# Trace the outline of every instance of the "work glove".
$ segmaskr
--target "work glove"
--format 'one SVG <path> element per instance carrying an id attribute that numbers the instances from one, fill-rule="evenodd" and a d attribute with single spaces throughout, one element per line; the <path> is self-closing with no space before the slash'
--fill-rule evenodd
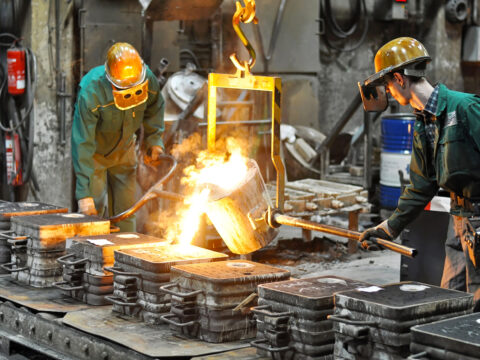
<path id="1" fill-rule="evenodd" d="M 155 146 L 151 146 L 147 152 L 147 153 L 144 158 L 144 162 L 147 164 L 150 164 L 158 160 L 159 160 L 160 154 L 161 156 L 164 152 L 162 147 L 157 145 L 153 145 Z"/>
<path id="2" fill-rule="evenodd" d="M 84 214 L 87 215 L 97 215 L 98 213 L 95 207 L 94 201 L 92 197 L 89 197 L 78 200 L 78 208 L 79 212 Z"/>
<path id="3" fill-rule="evenodd" d="M 382 248 L 368 240 L 372 237 L 380 238 L 386 240 L 392 241 L 397 235 L 392 228 L 388 225 L 388 219 L 376 226 L 371 228 L 364 231 L 361 235 L 359 239 L 363 248 L 374 251 L 375 250 L 379 250 Z"/>

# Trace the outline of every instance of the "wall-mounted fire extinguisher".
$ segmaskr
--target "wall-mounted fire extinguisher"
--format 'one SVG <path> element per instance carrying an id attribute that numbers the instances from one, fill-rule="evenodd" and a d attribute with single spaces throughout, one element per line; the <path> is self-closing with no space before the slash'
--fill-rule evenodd
<path id="1" fill-rule="evenodd" d="M 17 47 L 13 47 L 7 50 L 7 62 L 8 84 L 8 92 L 12 95 L 22 95 L 25 91 L 25 50 Z"/>

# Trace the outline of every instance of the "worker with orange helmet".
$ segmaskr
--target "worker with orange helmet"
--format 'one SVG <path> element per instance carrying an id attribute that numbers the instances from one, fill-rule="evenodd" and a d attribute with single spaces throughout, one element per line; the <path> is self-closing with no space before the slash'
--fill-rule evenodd
<path id="1" fill-rule="evenodd" d="M 454 235 L 448 237 L 445 245 L 446 256 L 441 286 L 473 293 L 476 301 L 476 310 L 480 312 L 480 245 L 478 232 L 480 226 L 480 97 L 451 90 L 442 84 L 432 85 L 425 77 L 426 64 L 430 61 L 430 57 L 423 44 L 413 38 L 401 37 L 389 42 L 379 49 L 375 57 L 375 67 L 376 73 L 359 84 L 365 110 L 370 111 L 383 111 L 387 107 L 386 93 L 390 93 L 401 105 L 411 105 L 415 111 L 414 137 L 410 168 L 410 183 L 402 193 L 395 211 L 389 218 L 376 227 L 368 229 L 361 235 L 361 240 L 367 240 L 371 236 L 392 240 L 421 212 L 440 188 L 450 192 Z"/>
<path id="2" fill-rule="evenodd" d="M 164 100 L 161 94 L 158 80 L 142 59 L 134 47 L 127 43 L 115 43 L 108 51 L 105 64 L 92 69 L 82 78 L 75 108 L 72 130 L 72 156 L 76 179 L 76 195 L 79 211 L 85 214 L 92 215 L 109 216 L 106 212 L 107 204 L 110 215 L 118 214 L 134 204 L 136 177 L 135 133 L 143 124 L 144 132 L 144 148 L 149 160 L 156 160 L 163 152 L 162 134 L 164 129 Z M 135 216 L 118 223 L 121 231 L 135 231 Z"/>

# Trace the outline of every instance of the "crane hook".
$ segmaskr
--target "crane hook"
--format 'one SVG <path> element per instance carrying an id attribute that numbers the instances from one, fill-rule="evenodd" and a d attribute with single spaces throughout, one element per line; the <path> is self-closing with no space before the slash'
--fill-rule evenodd
<path id="1" fill-rule="evenodd" d="M 256 59 L 256 54 L 250 42 L 245 35 L 242 30 L 240 26 L 240 21 L 244 23 L 249 23 L 253 21 L 254 25 L 258 23 L 258 20 L 255 15 L 255 9 L 256 7 L 255 0 L 244 0 L 245 4 L 245 7 L 242 7 L 240 1 L 236 1 L 236 10 L 233 16 L 232 22 L 233 28 L 245 47 L 246 47 L 251 58 L 247 61 L 244 61 L 242 66 L 235 53 L 230 55 L 230 59 L 236 68 L 240 71 L 249 72 L 251 68 L 255 65 Z"/>

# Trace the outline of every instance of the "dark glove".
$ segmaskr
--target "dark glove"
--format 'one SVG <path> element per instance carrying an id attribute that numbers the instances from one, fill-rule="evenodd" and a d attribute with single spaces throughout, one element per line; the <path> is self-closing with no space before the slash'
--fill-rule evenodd
<path id="1" fill-rule="evenodd" d="M 388 224 L 388 220 L 386 220 L 381 223 L 375 227 L 370 228 L 364 231 L 361 235 L 359 239 L 363 248 L 369 250 L 375 251 L 382 249 L 378 245 L 368 240 L 372 237 L 380 238 L 386 240 L 392 241 L 398 235 L 394 233 L 393 229 L 390 228 Z"/>

